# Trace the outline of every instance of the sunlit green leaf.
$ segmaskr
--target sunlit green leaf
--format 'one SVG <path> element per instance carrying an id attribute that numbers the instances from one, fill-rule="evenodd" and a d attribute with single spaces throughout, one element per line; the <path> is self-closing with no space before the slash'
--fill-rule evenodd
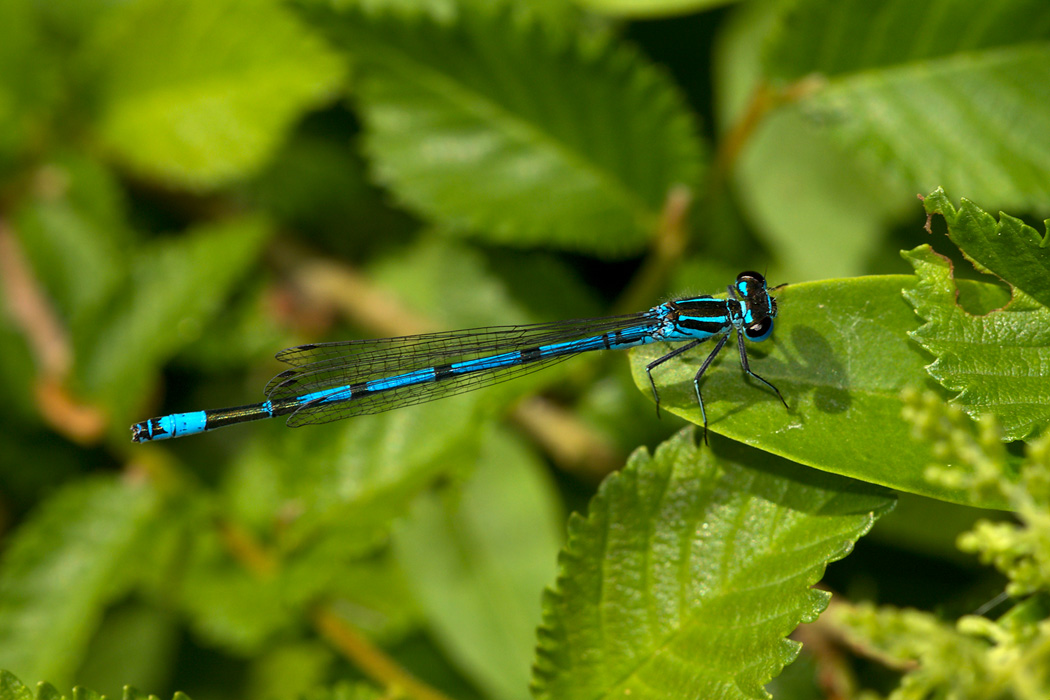
<path id="1" fill-rule="evenodd" d="M 1014 208 L 1045 207 L 1050 198 L 1050 180 L 1046 163 L 1050 162 L 1050 112 L 1044 107 L 1050 99 L 1050 5 L 1039 0 L 1006 0 L 991 6 L 978 0 L 955 0 L 918 6 L 905 0 L 872 4 L 863 0 L 811 0 L 790 4 L 770 41 L 765 70 L 774 78 L 794 80 L 815 74 L 824 82 L 798 104 L 798 108 L 827 124 L 850 152 L 859 152 L 923 192 L 942 185 L 949 191 L 963 193 L 976 200 Z"/>
<path id="2" fill-rule="evenodd" d="M 924 204 L 928 213 L 943 215 L 948 225 L 948 235 L 970 260 L 999 276 L 1010 285 L 1019 289 L 1046 307 L 1050 307 L 1050 240 L 1045 233 L 1041 235 L 1022 221 L 1006 214 L 1001 214 L 999 221 L 967 199 L 963 199 L 959 208 L 955 208 L 941 188 L 927 196 Z M 1045 225 L 1050 231 L 1050 219 Z"/>
<path id="3" fill-rule="evenodd" d="M 353 53 L 361 69 L 355 93 L 367 126 L 366 143 L 379 179 L 410 207 L 452 229 L 464 228 L 494 240 L 522 245 L 544 244 L 605 254 L 637 251 L 652 233 L 670 188 L 677 184 L 694 187 L 700 172 L 700 149 L 693 120 L 672 84 L 629 47 L 597 39 L 575 43 L 566 35 L 538 23 L 520 22 L 505 14 L 472 11 L 445 25 L 423 18 L 368 18 L 360 14 L 321 19 L 337 42 Z"/>
<path id="4" fill-rule="evenodd" d="M 659 698 L 760 698 L 765 684 L 796 656 L 799 645 L 784 638 L 801 622 L 814 620 L 827 604 L 828 594 L 812 589 L 828 563 L 843 557 L 893 501 L 881 489 L 811 470 L 719 440 L 712 449 L 697 447 L 688 429 L 660 447 L 654 455 L 638 450 L 623 471 L 608 478 L 590 505 L 587 518 L 573 516 L 555 589 L 546 596 L 534 682 L 535 695 L 542 700 L 604 697 Z"/>
<path id="5" fill-rule="evenodd" d="M 887 225 L 896 221 L 902 210 L 918 211 L 912 189 L 886 179 L 885 174 L 835 143 L 824 123 L 815 122 L 796 109 L 782 108 L 765 115 L 750 135 L 733 169 L 732 180 L 741 204 L 741 212 L 775 256 L 776 267 L 794 282 L 850 276 L 871 270 L 871 260 L 886 235 Z M 777 3 L 749 3 L 733 8 L 716 44 L 717 110 L 723 133 L 747 121 L 747 111 L 756 108 L 757 90 L 766 78 L 760 59 L 771 29 L 780 20 Z"/>
<path id="6" fill-rule="evenodd" d="M 309 107 L 331 97 L 344 71 L 340 61 L 285 8 L 270 0 L 245 3 L 228 0 L 192 0 L 184 2 L 145 0 L 117 5 L 95 31 L 84 59 L 93 74 L 99 102 L 101 135 L 108 147 L 129 167 L 152 178 L 190 188 L 212 188 L 257 170 L 275 147 L 290 123 Z"/>
<path id="7" fill-rule="evenodd" d="M 925 246 L 905 254 L 917 271 L 918 284 L 905 295 L 925 324 L 909 334 L 937 359 L 928 367 L 929 374 L 950 391 L 959 392 L 952 401 L 976 418 L 983 413 L 993 413 L 1000 421 L 1009 439 L 1022 439 L 1046 426 L 1050 418 L 1050 310 L 1019 290 L 1014 288 L 1012 302 L 1002 309 L 980 316 L 968 313 L 956 303 L 957 288 L 952 279 L 950 262 Z"/>
<path id="8" fill-rule="evenodd" d="M 973 503 L 971 494 L 930 483 L 924 477 L 926 466 L 936 461 L 928 446 L 910 438 L 910 427 L 902 417 L 902 389 L 932 384 L 925 369 L 930 359 L 908 336 L 920 323 L 900 292 L 914 287 L 916 279 L 906 276 L 882 276 L 791 285 L 776 292 L 780 312 L 771 339 L 762 344 L 747 344 L 752 370 L 778 387 L 791 408 L 787 411 L 769 389 L 745 376 L 740 366 L 734 338 L 705 374 L 701 385 L 711 431 L 817 468 L 914 493 L 982 507 L 1006 507 L 1005 502 Z M 693 386 L 693 377 L 712 347 L 711 341 L 653 370 L 662 408 L 701 426 L 702 421 Z M 648 395 L 652 394 L 644 367 L 673 347 L 656 345 L 632 350 L 632 368 L 638 388 Z M 967 287 L 976 296 L 988 285 L 968 282 Z"/>
<path id="9" fill-rule="evenodd" d="M 13 674 L 6 670 L 0 669 L 0 697 L 4 700 L 33 700 L 33 693 Z"/>
<path id="10" fill-rule="evenodd" d="M 36 686 L 36 692 L 30 691 L 18 677 L 6 670 L 0 668 L 0 700 L 104 700 L 108 697 L 112 700 L 115 696 L 104 696 L 93 690 L 78 686 L 74 687 L 71 693 L 63 694 L 48 682 L 39 682 Z M 124 700 L 158 700 L 157 696 L 142 692 L 133 687 L 125 686 L 120 696 Z M 177 691 L 173 696 L 173 700 L 190 700 L 189 696 Z"/>

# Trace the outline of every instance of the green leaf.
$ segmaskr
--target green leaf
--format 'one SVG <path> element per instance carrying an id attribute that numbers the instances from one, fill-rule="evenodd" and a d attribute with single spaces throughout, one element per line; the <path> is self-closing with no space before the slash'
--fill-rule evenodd
<path id="1" fill-rule="evenodd" d="M 929 358 L 907 337 L 918 325 L 914 313 L 901 296 L 902 289 L 914 288 L 915 279 L 907 276 L 877 276 L 791 285 L 775 293 L 780 311 L 772 338 L 764 344 L 747 344 L 752 370 L 778 387 L 791 408 L 787 411 L 769 389 L 743 375 L 733 341 L 707 371 L 701 385 L 711 431 L 815 468 L 943 500 L 990 508 L 1007 508 L 1005 501 L 977 502 L 967 491 L 930 483 L 923 477 L 927 465 L 936 461 L 927 445 L 910 439 L 911 427 L 902 417 L 904 388 L 932 384 L 925 368 Z M 661 399 L 661 408 L 702 426 L 693 384 L 694 375 L 713 346 L 709 342 L 655 369 L 653 375 Z M 632 371 L 638 389 L 652 396 L 644 366 L 668 352 L 674 346 L 654 345 L 632 350 Z M 991 286 L 967 282 L 968 292 L 977 295 Z"/>
<path id="2" fill-rule="evenodd" d="M 580 5 L 592 11 L 618 16 L 646 18 L 667 17 L 694 13 L 723 5 L 729 4 L 734 0 L 579 0 Z"/>
<path id="3" fill-rule="evenodd" d="M 153 490 L 110 479 L 94 479 L 68 486 L 49 499 L 13 534 L 0 563 L 0 649 L 0 668 L 12 669 L 24 677 L 67 681 L 78 667 L 84 650 L 102 615 L 103 607 L 128 584 L 128 573 L 122 570 L 126 557 L 153 517 L 156 502 Z"/>
<path id="4" fill-rule="evenodd" d="M 862 0 L 811 0 L 788 4 L 778 32 L 770 36 L 766 73 L 788 81 L 816 74 L 825 80 L 796 107 L 830 126 L 847 151 L 863 153 L 912 186 L 928 192 L 938 185 L 1010 208 L 1045 208 L 1050 198 L 1050 112 L 1044 107 L 1050 99 L 1050 5 L 1040 0 L 1004 0 L 993 7 L 978 0 L 955 0 L 918 6 L 905 0 L 873 4 Z"/>
<path id="5" fill-rule="evenodd" d="M 115 303 L 103 325 L 76 339 L 79 350 L 80 376 L 86 388 L 104 400 L 116 416 L 131 416 L 151 373 L 182 346 L 195 339 L 209 319 L 219 311 L 226 296 L 255 260 L 270 230 L 262 220 L 242 219 L 198 227 L 185 235 L 144 246 L 132 263 L 131 276 L 124 293 Z"/>
<path id="6" fill-rule="evenodd" d="M 650 456 L 644 449 L 635 453 L 623 471 L 608 478 L 592 502 L 586 519 L 575 515 L 570 521 L 568 542 L 562 552 L 556 588 L 546 596 L 534 682 L 535 695 L 542 700 L 604 697 L 659 698 L 768 698 L 762 687 L 797 655 L 798 644 L 784 639 L 799 623 L 814 620 L 826 606 L 829 594 L 811 589 L 829 562 L 842 558 L 894 500 L 882 490 L 767 456 L 718 440 L 711 449 L 695 447 L 693 430 L 684 430 Z"/>
<path id="7" fill-rule="evenodd" d="M 616 256 L 640 250 L 653 231 L 670 188 L 678 184 L 694 187 L 700 173 L 700 149 L 693 120 L 673 84 L 632 49 L 600 39 L 570 43 L 570 38 L 548 27 L 485 11 L 464 13 L 450 25 L 423 18 L 369 18 L 359 15 L 323 19 L 335 40 L 354 54 L 362 70 L 355 92 L 367 127 L 366 146 L 378 176 L 406 205 L 450 229 L 465 229 L 492 240 L 520 245 L 544 245 Z"/>
<path id="8" fill-rule="evenodd" d="M 490 431 L 481 449 L 476 469 L 459 490 L 421 496 L 414 505 L 410 519 L 398 529 L 395 541 L 399 561 L 437 639 L 489 698 L 528 698 L 529 670 L 533 654 L 531 637 L 540 621 L 540 593 L 554 575 L 554 564 L 560 541 L 560 524 L 552 485 L 542 478 L 542 465 L 510 437 Z"/>
<path id="9" fill-rule="evenodd" d="M 1006 307 L 981 316 L 970 314 L 956 303 L 957 289 L 952 279 L 950 262 L 924 245 L 904 255 L 915 268 L 919 283 L 904 296 L 926 323 L 909 335 L 937 359 L 928 367 L 929 374 L 951 392 L 959 392 L 952 402 L 975 418 L 985 413 L 994 414 L 1003 425 L 1006 439 L 1023 439 L 1034 431 L 1043 429 L 1050 421 L 1050 310 L 1018 289 L 1013 290 L 1013 299 Z"/>
<path id="10" fill-rule="evenodd" d="M 39 25 L 37 5 L 31 0 L 5 0 L 0 6 L 0 174 L 4 173 L 29 151 L 40 146 L 45 137 L 49 112 L 60 91 L 57 58 L 45 41 L 45 33 Z"/>
<path id="11" fill-rule="evenodd" d="M 75 687 L 70 695 L 66 695 L 60 692 L 49 683 L 43 682 L 38 684 L 36 694 L 31 691 L 13 674 L 6 670 L 0 669 L 0 700 L 66 700 L 69 696 L 74 700 L 103 700 L 107 697 L 96 692 L 82 687 Z M 125 700 L 158 700 L 157 696 L 139 691 L 133 687 L 125 686 L 121 697 Z M 191 700 L 188 696 L 180 692 L 175 692 L 172 700 Z"/>
<path id="12" fill-rule="evenodd" d="M 84 58 L 97 88 L 100 113 L 98 128 L 105 143 L 124 164 L 143 175 L 183 187 L 207 190 L 258 170 L 290 125 L 305 109 L 329 99 L 339 84 L 343 70 L 341 61 L 277 2 L 268 0 L 246 3 L 229 0 L 142 0 L 117 5 L 95 31 Z"/>
<path id="13" fill-rule="evenodd" d="M 180 605 L 193 632 L 209 644 L 239 655 L 249 656 L 261 653 L 265 643 L 271 640 L 280 632 L 292 629 L 301 621 L 297 610 L 289 603 L 284 579 L 275 575 L 260 575 L 234 560 L 214 527 L 209 528 L 209 520 L 202 519 L 191 549 L 182 564 L 181 579 L 178 591 Z"/>
<path id="14" fill-rule="evenodd" d="M 1012 286 L 1021 290 L 1046 307 L 1050 307 L 1050 234 L 1042 236 L 1034 229 L 1016 218 L 1000 212 L 1000 222 L 967 199 L 962 199 L 959 209 L 955 208 L 942 189 L 938 189 L 925 198 L 924 205 L 928 214 L 942 214 L 948 225 L 948 235 L 969 259 L 982 268 L 992 272 Z M 1050 219 L 1044 225 L 1050 232 Z"/>
<path id="15" fill-rule="evenodd" d="M 252 660 L 249 678 L 243 694 L 244 698 L 295 698 L 302 700 L 308 692 L 322 686 L 329 675 L 336 654 L 334 650 L 319 640 L 288 642 L 278 645 Z"/>
<path id="16" fill-rule="evenodd" d="M 474 393 L 372 416 L 363 416 L 326 427 L 310 426 L 293 430 L 276 424 L 239 455 L 226 488 L 233 509 L 244 518 L 264 526 L 272 526 L 272 519 L 293 502 L 299 514 L 281 527 L 280 549 L 290 552 L 336 528 L 345 541 L 343 547 L 359 554 L 370 551 L 387 535 L 393 516 L 405 512 L 417 494 L 472 451 L 477 440 L 479 392 Z"/>
<path id="17" fill-rule="evenodd" d="M 468 395 L 335 424 L 290 430 L 281 425 L 252 427 L 259 435 L 247 449 L 241 450 L 224 485 L 223 511 L 258 534 L 276 561 L 274 575 L 261 578 L 234 561 L 212 532 L 198 538 L 183 588 L 183 604 L 198 635 L 240 654 L 257 653 L 270 639 L 296 625 L 306 606 L 337 591 L 340 598 L 353 601 L 348 616 L 361 626 L 384 634 L 405 626 L 407 593 L 401 597 L 390 573 L 379 569 L 362 577 L 360 564 L 386 542 L 395 518 L 406 513 L 416 496 L 472 453 L 478 430 L 477 397 Z M 374 582 L 386 578 L 385 597 L 376 594 Z"/>
<path id="18" fill-rule="evenodd" d="M 32 264 L 34 273 L 45 285 L 49 294 L 76 334 L 79 329 L 92 329 L 102 322 L 106 306 L 122 282 L 129 250 L 134 244 L 126 217 L 124 194 L 115 175 L 99 161 L 72 153 L 62 154 L 40 169 L 33 198 L 26 198 L 17 213 L 16 228 L 21 243 Z"/>
<path id="19" fill-rule="evenodd" d="M 872 255 L 877 252 L 888 228 L 899 219 L 903 210 L 915 213 L 914 191 L 886 178 L 884 172 L 836 145 L 824 124 L 815 122 L 796 109 L 787 108 L 772 111 L 763 118 L 743 149 L 731 175 L 741 214 L 752 224 L 755 234 L 765 241 L 785 277 L 795 282 L 860 275 L 872 268 Z M 746 111 L 754 108 L 757 91 L 765 87 L 760 59 L 771 29 L 780 18 L 776 3 L 747 3 L 735 8 L 716 42 L 716 84 L 720 89 L 715 99 L 721 131 L 729 131 L 746 118 Z"/>
<path id="20" fill-rule="evenodd" d="M 301 696 L 302 700 L 381 700 L 389 695 L 382 693 L 377 689 L 362 682 L 341 681 L 332 687 L 314 690 Z"/>
<path id="21" fill-rule="evenodd" d="M 13 674 L 6 670 L 0 669 L 0 700 L 33 700 L 33 693 Z"/>
<path id="22" fill-rule="evenodd" d="M 170 681 L 170 670 L 178 655 L 183 633 L 179 618 L 169 610 L 154 603 L 150 604 L 134 600 L 125 602 L 108 611 L 92 638 L 84 658 L 76 674 L 77 681 L 88 687 L 96 688 L 110 697 L 120 697 L 122 688 L 129 685 L 148 688 L 166 687 Z M 156 527 L 163 528 L 170 522 L 161 516 L 154 521 Z M 147 536 L 143 538 L 149 542 L 146 546 L 155 551 L 155 538 Z"/>

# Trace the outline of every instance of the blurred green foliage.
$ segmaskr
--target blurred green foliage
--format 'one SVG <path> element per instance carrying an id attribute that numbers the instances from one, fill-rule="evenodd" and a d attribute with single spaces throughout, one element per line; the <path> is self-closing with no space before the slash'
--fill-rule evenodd
<path id="1" fill-rule="evenodd" d="M 570 3 L 462 0 L 3 0 L 0 20 L 0 670 L 0 698 L 61 698 L 56 688 L 79 684 L 115 696 L 128 684 L 166 698 L 181 690 L 196 698 L 506 698 L 637 697 L 821 697 L 863 684 L 890 692 L 891 675 L 857 676 L 826 636 L 847 633 L 876 658 L 930 663 L 899 689 L 960 689 L 945 669 L 962 657 L 981 675 L 972 697 L 999 697 L 1003 677 L 1039 668 L 1046 640 L 1045 451 L 1050 393 L 1048 239 L 1029 223 L 1050 216 L 1050 6 L 1039 0 L 868 3 L 864 0 L 586 0 Z M 662 348 L 646 348 L 626 357 L 594 355 L 466 396 L 330 425 L 290 430 L 273 420 L 170 443 L 131 445 L 126 426 L 154 414 L 252 402 L 279 367 L 273 352 L 300 343 L 641 311 L 672 295 L 718 293 L 741 269 L 761 269 L 780 289 L 778 331 L 750 354 L 754 369 L 782 389 L 791 410 L 741 374 L 731 346 L 704 379 L 713 441 L 701 449 L 678 417 L 655 418 L 643 368 Z M 811 586 L 894 506 L 886 485 L 909 494 L 825 581 L 848 598 L 927 607 L 954 619 L 1005 587 L 952 546 L 985 507 L 1019 512 L 1020 526 L 982 524 L 962 543 L 997 566 L 1021 601 L 996 622 L 966 617 L 958 630 L 939 620 L 865 608 L 799 629 L 808 661 L 770 682 L 800 651 L 786 635 L 828 605 Z M 663 409 L 699 424 L 691 383 L 704 346 L 656 374 Z M 984 414 L 1004 431 L 968 444 L 968 421 Z M 956 247 L 923 231 L 919 192 L 938 232 L 944 222 Z M 947 437 L 928 428 L 943 419 L 942 399 L 959 405 Z M 909 387 L 939 391 L 917 419 Z M 1045 698 L 1046 676 L 1032 671 L 1034 693 Z M 1031 440 L 1028 457 L 1004 439 Z M 995 667 L 1005 649 L 1018 664 Z"/>

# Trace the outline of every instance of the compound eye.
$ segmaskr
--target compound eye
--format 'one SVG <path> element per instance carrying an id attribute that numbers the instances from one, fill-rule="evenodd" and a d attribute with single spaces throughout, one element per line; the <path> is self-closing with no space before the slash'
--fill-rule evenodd
<path id="1" fill-rule="evenodd" d="M 746 337 L 753 342 L 759 342 L 765 340 L 771 335 L 773 328 L 773 320 L 769 316 L 762 319 L 752 324 L 746 328 L 744 332 Z"/>
<path id="2" fill-rule="evenodd" d="M 745 271 L 738 274 L 736 281 L 736 287 L 740 294 L 745 297 L 758 290 L 765 288 L 766 284 L 764 277 L 759 273 L 752 271 Z"/>

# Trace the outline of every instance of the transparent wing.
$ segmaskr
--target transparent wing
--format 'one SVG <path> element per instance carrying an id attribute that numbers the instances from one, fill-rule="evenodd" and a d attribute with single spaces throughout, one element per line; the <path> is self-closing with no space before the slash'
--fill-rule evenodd
<path id="1" fill-rule="evenodd" d="M 270 400 L 292 399 L 310 393 L 343 387 L 433 367 L 483 358 L 503 353 L 530 350 L 541 346 L 587 339 L 622 330 L 653 326 L 656 315 L 651 311 L 621 316 L 530 325 L 490 327 L 389 338 L 306 345 L 281 351 L 276 357 L 294 367 L 275 376 L 267 385 L 266 392 Z M 287 423 L 292 426 L 329 422 L 352 416 L 378 413 L 395 408 L 426 402 L 492 385 L 540 370 L 572 356 L 571 352 L 567 354 L 539 358 L 528 362 L 452 375 L 438 380 L 395 387 L 344 402 L 308 403 L 290 416 Z"/>

